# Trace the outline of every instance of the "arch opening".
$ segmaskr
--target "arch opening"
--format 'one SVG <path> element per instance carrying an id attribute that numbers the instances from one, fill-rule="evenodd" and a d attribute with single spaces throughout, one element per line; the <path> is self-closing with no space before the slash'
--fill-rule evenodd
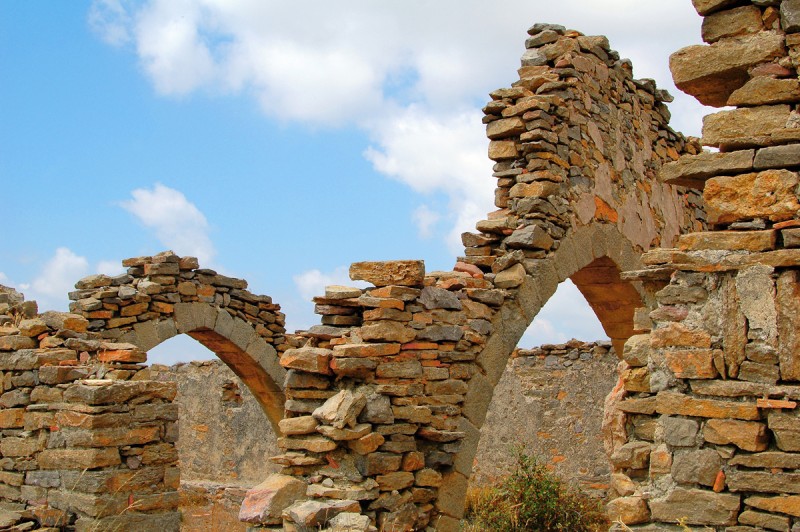
<path id="1" fill-rule="evenodd" d="M 263 458 L 275 454 L 277 447 L 277 436 L 255 396 L 226 362 L 205 346 L 191 352 L 195 355 L 200 354 L 204 360 L 190 360 L 185 356 L 175 357 L 183 360 L 168 366 L 156 363 L 149 365 L 150 379 L 175 382 L 177 386 L 177 394 L 174 401 L 178 406 L 178 435 L 176 443 L 181 480 L 180 491 L 181 530 L 223 530 L 235 532 L 244 532 L 247 526 L 238 520 L 238 513 L 247 490 L 261 482 L 270 474 L 278 471 L 279 467 Z M 179 339 L 185 337 L 180 334 L 159 344 L 158 349 L 162 354 L 181 346 Z"/>

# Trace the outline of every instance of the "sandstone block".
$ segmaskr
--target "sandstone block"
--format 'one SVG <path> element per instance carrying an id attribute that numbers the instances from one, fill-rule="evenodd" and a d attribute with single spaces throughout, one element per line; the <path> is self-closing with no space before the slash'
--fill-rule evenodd
<path id="1" fill-rule="evenodd" d="M 421 286 L 424 281 L 425 270 L 424 261 L 417 260 L 402 261 L 360 262 L 351 264 L 349 272 L 351 280 L 363 280 L 371 283 L 377 287 L 382 287 L 391 285 L 410 286 Z"/>
<path id="2" fill-rule="evenodd" d="M 516 142 L 507 140 L 493 140 L 489 142 L 488 155 L 489 158 L 496 161 L 501 161 L 511 159 L 516 159 L 519 155 Z"/>
<path id="3" fill-rule="evenodd" d="M 740 514 L 738 520 L 740 524 L 747 525 L 751 525 L 762 529 L 771 530 L 787 531 L 788 532 L 791 524 L 789 518 L 775 515 L 765 514 L 765 513 L 746 510 Z"/>
<path id="4" fill-rule="evenodd" d="M 701 31 L 703 40 L 708 43 L 714 43 L 722 38 L 757 33 L 763 29 L 761 11 L 758 7 L 750 5 L 718 12 L 705 17 L 703 21 Z"/>
<path id="5" fill-rule="evenodd" d="M 365 423 L 363 424 L 358 424 L 351 429 L 347 428 L 342 429 L 338 429 L 328 425 L 318 425 L 316 428 L 317 431 L 327 437 L 335 441 L 344 441 L 357 440 L 369 434 L 371 430 L 371 425 Z"/>
<path id="6" fill-rule="evenodd" d="M 382 320 L 375 322 L 367 323 L 361 327 L 361 335 L 363 340 L 368 341 L 406 343 L 416 338 L 417 334 L 413 329 L 401 322 Z"/>
<path id="7" fill-rule="evenodd" d="M 727 106 L 757 106 L 796 102 L 800 97 L 800 82 L 796 79 L 778 79 L 768 76 L 758 76 L 751 79 L 743 86 L 732 93 L 728 99 Z"/>
<path id="8" fill-rule="evenodd" d="M 748 108 L 742 108 L 706 115 L 703 120 L 702 142 L 704 145 L 725 148 L 761 146 L 770 146 L 773 142 L 773 136 L 779 136 L 787 129 L 791 114 L 790 105 L 773 105 Z"/>
<path id="9" fill-rule="evenodd" d="M 786 494 L 796 494 L 800 493 L 800 473 L 786 473 L 763 471 L 750 471 L 732 470 L 728 472 L 728 486 L 731 491 L 739 491 Z"/>
<path id="10" fill-rule="evenodd" d="M 648 442 L 639 442 L 635 441 L 624 444 L 614 452 L 610 459 L 616 468 L 637 469 L 645 469 L 648 465 L 651 446 Z"/>
<path id="11" fill-rule="evenodd" d="M 675 185 L 702 189 L 705 182 L 708 178 L 720 175 L 728 175 L 752 170 L 755 150 L 750 149 L 723 153 L 719 152 L 705 152 L 695 155 L 684 155 L 676 161 L 662 165 L 659 175 L 659 179 L 664 182 Z"/>
<path id="12" fill-rule="evenodd" d="M 702 379 L 708 379 L 715 378 L 718 374 L 714 364 L 714 350 L 710 349 L 683 349 L 679 350 L 671 350 L 664 353 L 666 364 L 677 378 Z"/>
<path id="13" fill-rule="evenodd" d="M 505 241 L 506 245 L 511 248 L 536 249 L 541 249 L 548 250 L 552 248 L 554 241 L 546 231 L 536 224 L 525 226 L 514 231 Z"/>
<path id="14" fill-rule="evenodd" d="M 703 431 L 703 435 L 706 442 L 722 445 L 732 444 L 744 450 L 754 452 L 766 450 L 769 442 L 769 436 L 763 423 L 721 419 L 711 419 L 706 422 Z"/>
<path id="15" fill-rule="evenodd" d="M 423 370 L 421 363 L 417 360 L 413 359 L 401 360 L 382 363 L 377 366 L 376 372 L 376 376 L 380 378 L 418 378 L 422 376 Z"/>
<path id="16" fill-rule="evenodd" d="M 395 471 L 395 472 L 379 475 L 375 478 L 378 483 L 380 491 L 388 491 L 399 490 L 410 487 L 414 484 L 415 477 L 413 473 L 402 471 Z"/>
<path id="17" fill-rule="evenodd" d="M 322 422 L 333 426 L 340 429 L 346 426 L 353 427 L 357 424 L 357 417 L 366 405 L 366 397 L 360 393 L 355 393 L 349 390 L 342 390 L 329 399 L 320 407 L 313 412 L 313 417 Z"/>
<path id="18" fill-rule="evenodd" d="M 777 279 L 776 288 L 777 325 L 778 331 L 778 354 L 781 378 L 786 381 L 800 381 L 800 331 L 798 331 L 796 320 L 800 313 L 800 277 L 796 270 L 790 270 L 780 274 Z"/>
<path id="19" fill-rule="evenodd" d="M 118 448 L 104 448 L 100 449 L 46 449 L 38 455 L 39 468 L 48 470 L 57 469 L 75 469 L 79 470 L 88 469 L 93 469 L 117 465 L 121 463 L 119 452 Z"/>
<path id="20" fill-rule="evenodd" d="M 546 198 L 552 195 L 558 194 L 560 189 L 559 184 L 548 181 L 536 181 L 532 183 L 516 183 L 510 190 L 508 195 L 512 198 Z"/>
<path id="21" fill-rule="evenodd" d="M 657 348 L 670 347 L 687 347 L 710 348 L 711 344 L 711 336 L 704 330 L 691 329 L 680 323 L 669 323 L 650 332 L 650 341 L 651 347 Z"/>
<path id="22" fill-rule="evenodd" d="M 648 334 L 632 335 L 626 342 L 623 351 L 623 358 L 628 365 L 635 367 L 647 366 L 649 356 L 650 338 Z"/>
<path id="23" fill-rule="evenodd" d="M 380 434 L 373 432 L 355 440 L 348 442 L 348 447 L 359 455 L 367 455 L 374 452 L 385 442 L 385 438 Z"/>
<path id="24" fill-rule="evenodd" d="M 357 501 L 351 500 L 308 500 L 310 501 L 297 502 L 283 510 L 283 516 L 299 526 L 296 530 L 317 530 L 322 528 L 329 520 L 342 513 L 360 513 L 361 509 L 360 505 Z"/>
<path id="25" fill-rule="evenodd" d="M 525 124 L 521 118 L 517 117 L 512 117 L 493 121 L 488 124 L 486 132 L 488 138 L 493 140 L 516 136 L 526 131 Z"/>
<path id="26" fill-rule="evenodd" d="M 621 378 L 625 390 L 629 392 L 650 392 L 650 373 L 647 367 L 637 367 L 628 369 L 621 371 Z"/>
<path id="27" fill-rule="evenodd" d="M 629 496 L 615 499 L 609 502 L 606 507 L 609 519 L 613 522 L 618 520 L 627 525 L 630 525 L 649 522 L 650 516 L 650 512 L 645 501 L 639 496 Z"/>
<path id="28" fill-rule="evenodd" d="M 307 485 L 302 481 L 286 475 L 272 474 L 265 481 L 248 491 L 245 497 L 239 512 L 239 521 L 260 524 L 280 524 L 282 512 L 296 501 L 305 497 Z"/>
<path id="29" fill-rule="evenodd" d="M 800 495 L 786 495 L 775 497 L 753 496 L 745 499 L 745 504 L 751 507 L 771 512 L 777 512 L 797 517 L 800 517 Z"/>
<path id="30" fill-rule="evenodd" d="M 362 344 L 347 344 L 337 345 L 333 347 L 333 357 L 359 358 L 374 357 L 382 357 L 395 355 L 400 352 L 401 344 L 397 343 L 366 343 Z"/>
<path id="31" fill-rule="evenodd" d="M 698 489 L 688 489 L 679 487 L 670 492 L 665 498 L 649 501 L 653 520 L 667 522 L 673 522 L 684 517 L 684 522 L 688 524 L 725 526 L 726 525 L 736 525 L 740 504 L 740 497 L 736 495 L 715 493 L 710 491 Z"/>
<path id="32" fill-rule="evenodd" d="M 305 436 L 307 437 L 291 438 L 287 437 L 279 438 L 277 442 L 279 447 L 284 450 L 305 450 L 318 453 L 322 453 L 331 451 L 337 448 L 336 442 L 322 436 L 315 437 L 313 436 Z"/>
<path id="33" fill-rule="evenodd" d="M 762 231 L 721 231 L 692 233 L 681 235 L 678 241 L 679 248 L 683 250 L 737 250 L 758 252 L 775 249 L 777 234 L 775 230 L 766 230 Z"/>
<path id="34" fill-rule="evenodd" d="M 703 104 L 718 107 L 726 105 L 731 93 L 742 86 L 749 78 L 748 69 L 761 63 L 767 62 L 784 54 L 784 45 L 783 38 L 778 32 L 760 32 L 756 34 L 717 42 L 708 46 L 692 46 L 681 49 L 670 56 L 669 64 L 676 86 L 683 91 L 695 97 Z"/>
<path id="35" fill-rule="evenodd" d="M 289 418 L 285 418 L 279 421 L 279 428 L 282 434 L 287 435 L 297 435 L 314 433 L 318 424 L 317 420 L 312 416 L 298 416 L 300 417 Z"/>
<path id="36" fill-rule="evenodd" d="M 781 237 L 783 241 L 784 247 L 789 248 L 796 248 L 800 247 L 800 228 L 789 228 L 781 230 Z"/>
<path id="37" fill-rule="evenodd" d="M 776 441 L 778 448 L 784 451 L 791 451 L 795 452 L 800 451 L 800 415 L 795 411 L 788 412 L 778 411 L 770 411 L 768 415 L 768 426 L 775 436 Z"/>
<path id="38" fill-rule="evenodd" d="M 705 16 L 737 3 L 736 0 L 692 0 L 692 3 L 699 15 Z"/>
<path id="39" fill-rule="evenodd" d="M 703 194 L 708 213 L 708 221 L 712 223 L 725 223 L 756 218 L 767 218 L 773 221 L 780 221 L 793 218 L 800 208 L 795 190 L 799 182 L 797 173 L 786 170 L 768 170 L 757 173 L 715 177 L 708 180 Z"/>
<path id="40" fill-rule="evenodd" d="M 289 349 L 282 354 L 280 360 L 280 365 L 287 369 L 292 369 L 316 374 L 331 375 L 331 370 L 329 364 L 332 355 L 332 351 L 328 349 L 309 347 L 303 347 L 295 349 Z"/>
<path id="41" fill-rule="evenodd" d="M 659 392 L 656 398 L 656 411 L 661 414 L 726 419 L 730 418 L 748 420 L 760 420 L 760 414 L 755 404 L 728 401 L 705 399 L 699 399 L 678 393 L 677 392 Z"/>
<path id="42" fill-rule="evenodd" d="M 497 274 L 495 278 L 495 285 L 499 288 L 515 288 L 523 283 L 527 274 L 523 264 L 515 264 L 515 265 Z"/>

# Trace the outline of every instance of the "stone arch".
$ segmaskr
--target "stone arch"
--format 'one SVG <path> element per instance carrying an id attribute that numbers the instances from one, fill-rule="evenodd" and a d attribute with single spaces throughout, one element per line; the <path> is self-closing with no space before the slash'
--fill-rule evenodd
<path id="1" fill-rule="evenodd" d="M 76 282 L 77 291 L 71 293 L 71 310 L 89 319 L 89 329 L 102 336 L 118 342 L 132 344 L 145 352 L 179 334 L 186 334 L 205 346 L 222 360 L 252 392 L 277 435 L 279 421 L 283 418 L 285 398 L 282 385 L 287 372 L 280 366 L 278 352 L 286 348 L 283 315 L 268 296 L 255 295 L 246 290 L 247 281 L 219 275 L 212 270 L 201 269 L 194 257 L 180 257 L 169 251 L 153 256 L 126 259 L 122 264 L 128 267 L 127 273 L 113 278 L 103 275 L 91 276 Z"/>
<path id="2" fill-rule="evenodd" d="M 285 398 L 282 387 L 285 371 L 279 364 L 276 350 L 257 334 L 253 326 L 241 318 L 233 317 L 225 310 L 205 303 L 176 303 L 174 317 L 137 323 L 133 330 L 122 336 L 120 340 L 131 343 L 146 351 L 179 334 L 186 334 L 207 348 L 223 361 L 246 385 L 260 405 L 275 432 L 279 434 L 278 423 L 283 417 Z"/>
<path id="3" fill-rule="evenodd" d="M 640 254 L 629 240 L 611 225 L 598 223 L 582 227 L 565 237 L 558 249 L 550 257 L 541 260 L 528 272 L 514 299 L 507 300 L 495 315 L 492 324 L 493 332 L 475 361 L 482 370 L 469 379 L 459 429 L 466 434 L 454 461 L 453 471 L 447 474 L 439 493 L 438 507 L 445 514 L 458 517 L 463 509 L 464 499 L 483 424 L 493 396 L 494 389 L 501 377 L 512 353 L 532 321 L 556 291 L 559 284 L 569 277 L 586 297 L 620 356 L 625 342 L 633 333 L 633 312 L 644 305 L 647 297 L 642 288 L 620 278 L 620 272 L 640 269 L 641 263 Z"/>

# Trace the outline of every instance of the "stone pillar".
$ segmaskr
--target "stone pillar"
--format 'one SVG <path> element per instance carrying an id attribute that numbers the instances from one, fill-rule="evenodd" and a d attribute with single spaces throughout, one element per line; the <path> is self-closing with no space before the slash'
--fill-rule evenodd
<path id="1" fill-rule="evenodd" d="M 739 3 L 693 0 L 699 14 L 703 15 L 703 38 L 710 45 L 688 47 L 673 54 L 670 63 L 677 86 L 707 105 L 738 107 L 710 115 L 704 119 L 702 143 L 720 150 L 687 156 L 663 167 L 660 179 L 702 190 L 712 231 L 682 235 L 676 249 L 653 250 L 642 257 L 647 269 L 626 274 L 631 279 L 661 278 L 665 286 L 656 293 L 657 305 L 649 310 L 650 330 L 627 341 L 623 357 L 638 376 L 624 383 L 629 396 L 619 406 L 628 416 L 630 440 L 612 456 L 619 498 L 610 503 L 611 514 L 629 525 L 646 522 L 700 525 L 736 532 L 766 529 L 788 531 L 800 528 L 800 439 L 800 420 L 797 402 L 800 397 L 800 345 L 797 340 L 800 251 L 796 236 L 800 229 L 797 167 L 800 163 L 800 119 L 795 106 L 800 102 L 800 85 L 797 80 L 800 4 L 794 1 Z"/>

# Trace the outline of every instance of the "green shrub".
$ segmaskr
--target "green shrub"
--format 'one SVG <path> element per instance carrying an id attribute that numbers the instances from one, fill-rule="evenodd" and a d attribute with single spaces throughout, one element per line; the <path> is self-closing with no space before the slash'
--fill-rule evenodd
<path id="1" fill-rule="evenodd" d="M 563 531 L 576 532 L 594 532 L 607 529 L 608 523 L 601 503 L 568 486 L 534 457 L 518 451 L 515 469 L 509 476 L 494 486 L 470 491 L 467 500 L 465 532 L 493 531 L 502 532 L 517 532 L 526 531 L 549 532 Z"/>

